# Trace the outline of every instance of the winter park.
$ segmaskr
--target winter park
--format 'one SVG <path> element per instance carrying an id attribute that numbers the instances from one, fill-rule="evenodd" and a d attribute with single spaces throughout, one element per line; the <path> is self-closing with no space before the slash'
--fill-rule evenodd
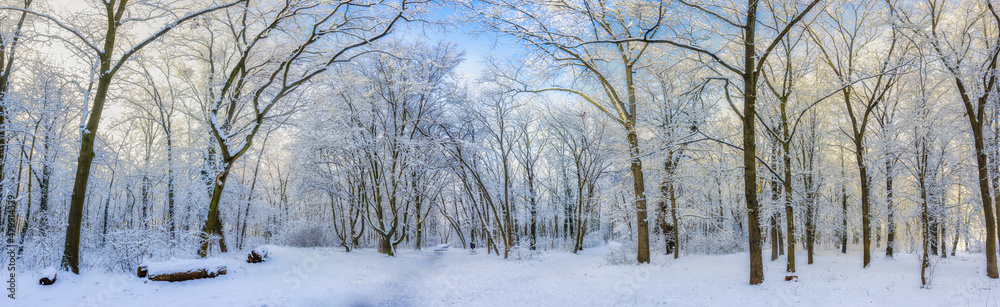
<path id="1" fill-rule="evenodd" d="M 0 0 L 0 221 L 4 292 L 0 306 L 1000 306 L 1000 276 L 997 266 L 1000 212 L 1000 3 L 990 0 L 395 0 Z"/>

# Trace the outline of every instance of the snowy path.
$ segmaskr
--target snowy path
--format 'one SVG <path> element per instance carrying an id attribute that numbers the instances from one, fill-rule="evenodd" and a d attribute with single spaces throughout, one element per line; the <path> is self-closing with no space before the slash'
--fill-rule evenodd
<path id="1" fill-rule="evenodd" d="M 799 282 L 784 282 L 783 261 L 766 261 L 765 284 L 756 287 L 747 285 L 747 254 L 682 257 L 676 260 L 656 254 L 652 265 L 607 265 L 603 257 L 610 248 L 602 247 L 584 251 L 577 255 L 561 252 L 545 253 L 532 260 L 513 261 L 483 254 L 469 255 L 466 250 L 434 251 L 402 251 L 396 259 L 365 250 L 346 253 L 339 249 L 325 248 L 315 249 L 271 247 L 269 262 L 249 265 L 232 255 L 228 274 L 219 278 L 175 283 L 144 281 L 131 275 L 88 272 L 80 276 L 61 276 L 54 286 L 41 287 L 26 277 L 37 275 L 29 271 L 20 275 L 16 306 L 294 306 L 430 306 L 451 305 L 474 306 L 705 306 L 967 306 L 999 306 L 1000 282 L 984 278 L 981 255 L 961 255 L 941 261 L 937 264 L 933 289 L 919 289 L 918 263 L 914 255 L 903 255 L 894 260 L 874 259 L 870 269 L 860 269 L 860 255 L 825 251 L 818 254 L 814 266 L 799 262 Z"/>

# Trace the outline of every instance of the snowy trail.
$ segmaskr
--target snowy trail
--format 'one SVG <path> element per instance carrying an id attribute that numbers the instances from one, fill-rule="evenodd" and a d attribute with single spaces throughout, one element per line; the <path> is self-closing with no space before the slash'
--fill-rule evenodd
<path id="1" fill-rule="evenodd" d="M 434 278 L 443 265 L 441 261 L 442 255 L 436 252 L 429 255 L 423 261 L 414 261 L 412 265 L 402 267 L 389 278 L 384 281 L 379 285 L 374 288 L 379 289 L 385 289 L 385 295 L 373 298 L 371 304 L 367 302 L 362 301 L 354 302 L 358 305 L 371 305 L 376 306 L 395 305 L 416 306 L 421 302 L 430 299 L 426 295 L 426 289 L 421 286 L 428 284 L 428 280 Z"/>
<path id="2" fill-rule="evenodd" d="M 222 255 L 229 258 L 229 273 L 223 277 L 177 283 L 148 282 L 128 274 L 107 274 L 89 271 L 79 276 L 61 276 L 56 285 L 43 287 L 23 279 L 19 284 L 17 306 L 387 306 L 657 306 L 999 306 L 1000 282 L 983 277 L 982 255 L 961 255 L 938 261 L 932 289 L 920 289 L 915 255 L 901 255 L 894 260 L 874 259 L 869 269 L 861 269 L 860 254 L 825 251 L 818 254 L 814 265 L 799 264 L 799 282 L 784 282 L 783 261 L 765 261 L 765 284 L 758 286 L 747 286 L 747 254 L 683 256 L 677 260 L 656 253 L 650 265 L 607 265 L 603 257 L 610 249 L 606 246 L 586 250 L 577 255 L 563 252 L 545 252 L 529 260 L 504 260 L 494 255 L 469 255 L 466 250 L 455 249 L 444 252 L 422 251 L 401 251 L 394 259 L 369 250 L 358 250 L 348 253 L 332 248 L 293 248 L 272 246 L 268 263 L 248 264 L 232 255 Z M 21 276 L 32 276 L 38 272 L 25 272 Z"/>

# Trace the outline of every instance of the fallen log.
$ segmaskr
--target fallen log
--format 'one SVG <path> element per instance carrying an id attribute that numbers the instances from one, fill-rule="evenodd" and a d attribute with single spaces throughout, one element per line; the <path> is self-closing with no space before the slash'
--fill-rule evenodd
<path id="1" fill-rule="evenodd" d="M 154 281 L 166 281 L 173 282 L 207 278 L 213 278 L 227 273 L 226 267 L 221 259 L 190 259 L 188 260 L 173 260 L 165 262 L 145 262 L 137 268 L 137 276 L 141 278 L 144 277 Z"/>
<path id="2" fill-rule="evenodd" d="M 226 268 L 222 268 L 216 271 L 209 271 L 205 269 L 200 269 L 188 271 L 154 275 L 149 275 L 149 279 L 155 281 L 166 281 L 173 282 L 207 278 L 212 278 L 226 274 Z"/>
<path id="3" fill-rule="evenodd" d="M 39 280 L 39 284 L 42 285 L 51 285 L 55 283 L 57 276 L 57 272 L 55 268 L 50 267 L 42 271 L 42 276 Z"/>
<path id="4" fill-rule="evenodd" d="M 248 254 L 247 263 L 258 263 L 266 261 L 268 254 L 267 249 L 263 247 L 259 247 L 254 249 Z"/>

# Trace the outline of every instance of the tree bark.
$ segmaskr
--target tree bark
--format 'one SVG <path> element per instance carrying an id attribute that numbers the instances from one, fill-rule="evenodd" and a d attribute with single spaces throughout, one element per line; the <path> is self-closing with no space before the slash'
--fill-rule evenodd
<path id="1" fill-rule="evenodd" d="M 791 137 L 785 108 L 785 104 L 782 104 L 782 115 L 783 137 L 782 146 L 783 152 L 784 178 L 783 183 L 784 193 L 784 204 L 786 224 L 787 250 L 786 258 L 787 262 L 786 267 L 786 272 L 795 273 L 795 237 L 794 214 L 792 205 L 792 184 L 791 161 Z"/>
<path id="2" fill-rule="evenodd" d="M 757 80 L 758 75 L 755 71 L 756 50 L 755 41 L 755 26 L 757 22 L 756 11 L 758 2 L 749 0 L 744 35 L 744 64 L 743 81 L 744 110 L 742 118 L 743 138 L 744 193 L 748 219 L 749 236 L 750 270 L 749 284 L 756 285 L 764 281 L 761 248 L 761 238 L 759 220 L 759 206 L 757 196 L 756 151 L 756 131 L 755 126 L 756 114 Z"/>
<path id="3" fill-rule="evenodd" d="M 805 220 L 806 233 L 807 264 L 813 264 L 814 260 L 815 228 L 814 216 L 815 214 L 815 204 L 813 199 L 815 196 L 811 191 L 811 178 L 809 178 L 807 182 L 806 188 L 808 192 L 806 202 L 806 222 Z"/>
<path id="4" fill-rule="evenodd" d="M 926 197 L 926 192 L 921 179 L 922 216 L 921 214 L 922 236 L 921 235 L 922 241 L 921 275 L 921 288 L 925 288 L 928 282 L 927 271 L 929 267 L 928 246 L 928 212 Z"/>
<path id="5" fill-rule="evenodd" d="M 530 198 L 529 199 L 531 224 L 530 225 L 530 250 L 536 250 L 537 234 L 537 207 L 536 192 L 534 184 L 534 176 L 533 167 L 526 164 L 527 170 L 528 181 Z M 529 160 L 527 163 L 531 163 Z"/>
<path id="6" fill-rule="evenodd" d="M 990 89 L 985 91 L 973 100 L 961 78 L 960 63 L 949 61 L 937 40 L 933 42 L 934 48 L 945 67 L 950 71 L 965 110 L 973 135 L 979 187 L 986 228 L 985 254 L 987 265 L 987 277 L 994 279 L 999 278 L 996 255 L 997 251 L 997 231 L 1000 227 L 994 217 L 993 199 L 990 186 L 989 173 L 989 165 L 984 140 L 983 128 L 985 120 L 985 108 L 993 93 L 998 79 L 997 71 L 1000 54 L 1000 37 L 992 45 L 986 64 L 981 66 L 985 69 L 982 76 L 983 88 Z M 997 15 L 991 2 L 987 1 L 987 7 L 992 14 L 998 27 L 1000 27 L 1000 19 Z M 936 28 L 938 21 L 934 15 L 932 21 L 932 35 L 937 38 Z M 1000 205 L 995 213 L 1000 217 Z"/>
<path id="7" fill-rule="evenodd" d="M 674 182 L 672 177 L 671 179 L 669 188 L 670 190 L 670 194 L 669 196 L 671 204 L 671 214 L 673 226 L 672 234 L 674 242 L 673 253 L 674 260 L 679 258 L 679 249 L 680 245 L 679 234 L 680 229 L 679 220 L 677 213 L 677 202 Z"/>
<path id="8" fill-rule="evenodd" d="M 79 275 L 79 245 L 84 205 L 91 167 L 94 157 L 94 145 L 96 134 L 104 107 L 109 87 L 113 76 L 107 73 L 112 65 L 110 55 L 114 46 L 116 28 L 114 22 L 108 28 L 105 44 L 105 52 L 101 54 L 100 75 L 93 105 L 86 125 L 81 133 L 81 144 L 77 164 L 77 168 L 71 200 L 67 224 L 67 230 L 61 266 L 64 270 L 68 270 Z"/>
<path id="9" fill-rule="evenodd" d="M 79 248 L 82 220 L 87 193 L 87 186 L 94 157 L 94 144 L 103 111 L 105 107 L 109 87 L 117 70 L 130 56 L 175 27 L 169 27 L 162 29 L 124 53 L 113 66 L 113 56 L 118 28 L 121 24 L 127 3 L 123 0 L 118 2 L 110 1 L 104 3 L 107 18 L 103 49 L 99 50 L 96 55 L 99 60 L 98 71 L 98 85 L 93 104 L 84 128 L 81 132 L 81 141 L 73 190 L 70 202 L 65 243 L 61 266 L 65 270 L 69 270 L 76 274 L 79 274 Z M 215 7 L 182 17 L 171 24 L 176 25 L 204 14 L 238 4 L 240 1 Z"/>
<path id="10" fill-rule="evenodd" d="M 841 240 L 841 254 L 847 254 L 848 234 L 848 224 L 847 220 L 848 208 L 848 196 L 846 192 L 846 186 L 843 184 L 841 184 L 841 195 L 842 217 Z M 843 175 L 843 164 L 842 166 L 842 177 Z"/>
<path id="11" fill-rule="evenodd" d="M 781 235 L 780 233 L 779 212 L 776 210 L 771 213 L 770 219 L 771 237 L 771 261 L 777 260 L 781 254 L 783 254 Z M 780 195 L 779 188 L 779 181 L 773 176 L 770 182 L 771 188 L 771 204 L 776 206 L 779 202 Z"/>
<path id="12" fill-rule="evenodd" d="M 929 266 L 929 261 L 928 257 L 929 249 L 930 231 L 928 207 L 927 190 L 926 184 L 927 156 L 926 144 L 921 141 L 918 145 L 918 167 L 919 171 L 917 176 L 920 193 L 921 205 L 921 237 L 922 241 L 921 278 L 921 288 L 927 287 L 927 269 Z"/>
<path id="13" fill-rule="evenodd" d="M 200 257 L 204 258 L 208 256 L 211 248 L 210 234 L 220 235 L 219 241 L 220 251 L 224 253 L 227 252 L 224 235 L 222 231 L 222 227 L 220 217 L 219 206 L 224 187 L 232 165 L 230 162 L 225 162 L 224 171 L 217 175 L 213 185 L 213 192 L 209 208 L 208 216 L 200 234 L 200 246 L 197 252 Z"/>
<path id="14" fill-rule="evenodd" d="M 978 178 L 986 228 L 986 243 L 985 252 L 987 260 L 987 277 L 995 279 L 1000 277 L 997 270 L 996 249 L 996 228 L 993 212 L 989 178 L 988 177 L 988 164 L 986 156 L 981 123 L 982 115 L 980 111 L 979 122 L 972 120 L 974 114 L 969 114 L 970 122 L 973 131 L 976 155 Z M 970 104 L 966 102 L 967 108 L 971 108 Z"/>
<path id="15" fill-rule="evenodd" d="M 893 256 L 895 241 L 895 228 L 893 200 L 893 179 L 894 175 L 892 172 L 892 161 L 886 161 L 886 185 L 887 197 L 886 201 L 887 205 L 887 228 L 886 251 L 886 257 L 892 258 Z"/>
<path id="16" fill-rule="evenodd" d="M 865 149 L 863 143 L 863 135 L 855 135 L 855 147 L 856 151 L 855 156 L 859 172 L 861 188 L 861 202 L 862 226 L 863 267 L 867 268 L 871 259 L 871 238 L 870 215 L 869 205 L 870 201 L 870 188 L 867 168 L 864 162 L 863 154 Z"/>
<path id="17" fill-rule="evenodd" d="M 167 194 L 168 201 L 167 216 L 168 230 L 171 240 L 176 240 L 175 202 L 175 187 L 173 163 L 173 152 L 172 135 L 171 131 L 167 131 L 166 136 L 168 177 L 167 186 L 168 187 Z"/>
<path id="18" fill-rule="evenodd" d="M 637 231 L 638 233 L 637 240 L 638 245 L 637 258 L 638 263 L 649 263 L 650 259 L 649 250 L 648 225 L 647 216 L 646 199 L 644 189 L 644 181 L 642 169 L 642 162 L 640 157 L 638 139 L 636 132 L 634 127 L 628 127 L 628 138 L 630 149 L 631 173 L 633 177 L 633 186 L 635 197 L 635 201 L 637 221 Z"/>
<path id="19" fill-rule="evenodd" d="M 947 246 L 946 227 L 944 223 L 941 223 L 940 226 L 941 227 L 940 232 L 940 236 L 939 245 L 941 249 L 940 256 L 941 254 L 941 258 L 947 258 Z"/>

